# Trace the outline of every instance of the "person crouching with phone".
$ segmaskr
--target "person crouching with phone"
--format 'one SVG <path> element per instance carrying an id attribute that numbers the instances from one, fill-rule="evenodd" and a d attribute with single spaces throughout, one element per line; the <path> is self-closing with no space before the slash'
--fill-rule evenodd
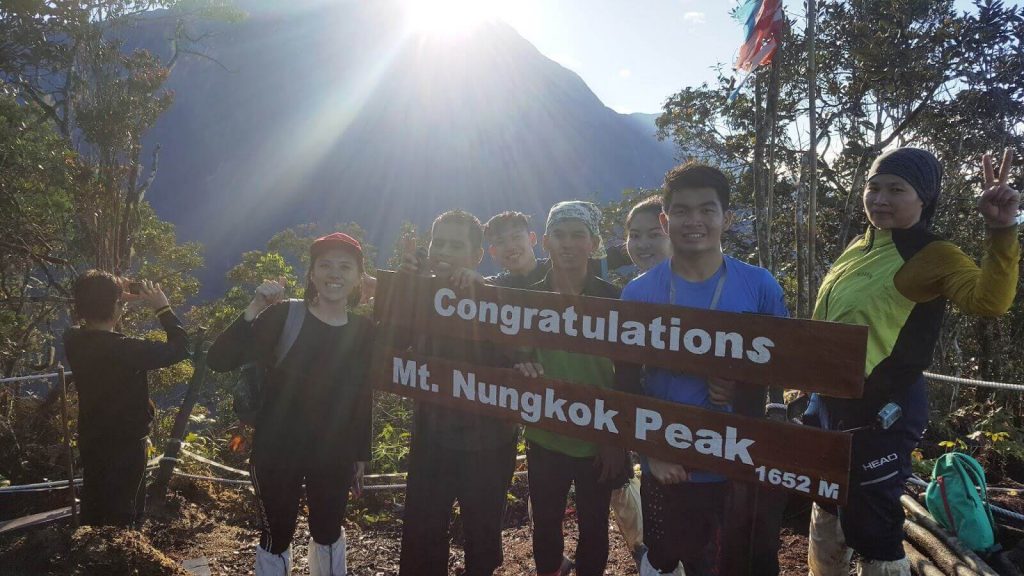
<path id="1" fill-rule="evenodd" d="M 84 525 L 109 525 L 137 528 L 141 522 L 145 503 L 145 471 L 150 428 L 154 414 L 149 398 L 147 371 L 174 365 L 187 357 L 187 337 L 180 321 L 173 312 L 159 284 L 146 281 L 134 284 L 131 293 L 127 282 L 108 272 L 89 270 L 77 278 L 73 286 L 74 311 L 81 324 L 64 333 L 65 351 L 79 396 L 78 442 L 83 466 L 82 521 Z M 135 302 L 151 307 L 167 334 L 166 342 L 132 338 L 115 331 L 126 305 Z"/>
<path id="2" fill-rule="evenodd" d="M 312 244 L 304 300 L 284 300 L 284 280 L 266 281 L 258 287 L 250 306 L 214 341 L 206 360 L 213 371 L 224 372 L 254 361 L 267 370 L 255 419 L 250 471 L 260 510 L 261 535 L 255 562 L 256 576 L 283 576 L 291 573 L 291 548 L 304 482 L 310 531 L 309 568 L 312 576 L 343 576 L 347 573 L 345 532 L 342 526 L 350 489 L 359 496 L 365 467 L 370 458 L 372 390 L 367 379 L 373 334 L 371 321 L 349 311 L 359 303 L 363 268 L 363 252 L 358 240 L 339 232 L 319 238 Z"/>

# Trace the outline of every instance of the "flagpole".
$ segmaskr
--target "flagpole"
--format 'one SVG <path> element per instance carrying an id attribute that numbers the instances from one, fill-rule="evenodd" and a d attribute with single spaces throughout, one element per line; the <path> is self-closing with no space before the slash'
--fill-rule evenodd
<path id="1" fill-rule="evenodd" d="M 806 30 L 808 54 L 808 69 L 807 74 L 809 110 L 808 114 L 809 122 L 808 175 L 808 190 L 807 263 L 808 311 L 812 312 L 817 293 L 817 287 L 815 275 L 816 219 L 817 189 L 817 125 L 816 102 L 817 98 L 816 77 L 816 0 L 806 0 L 807 14 L 807 25 Z"/>

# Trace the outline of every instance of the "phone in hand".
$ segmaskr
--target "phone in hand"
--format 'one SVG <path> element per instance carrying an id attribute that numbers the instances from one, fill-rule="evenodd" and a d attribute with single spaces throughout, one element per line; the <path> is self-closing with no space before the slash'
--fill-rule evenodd
<path id="1" fill-rule="evenodd" d="M 130 281 L 128 284 L 128 288 L 127 290 L 129 294 L 137 295 L 141 293 L 142 289 L 142 282 L 138 281 Z"/>

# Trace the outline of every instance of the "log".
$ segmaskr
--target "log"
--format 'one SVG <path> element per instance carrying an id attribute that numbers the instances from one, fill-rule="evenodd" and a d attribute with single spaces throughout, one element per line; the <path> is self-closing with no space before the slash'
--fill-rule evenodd
<path id="1" fill-rule="evenodd" d="M 974 552 L 966 547 L 961 541 L 938 524 L 925 507 L 921 506 L 918 502 L 908 495 L 904 494 L 901 498 L 901 502 L 909 518 L 917 524 L 927 529 L 941 541 L 966 564 L 976 572 L 985 576 L 1000 576 L 997 572 L 993 569 Z"/>
<path id="2" fill-rule="evenodd" d="M 904 524 L 904 529 L 907 539 L 918 549 L 925 553 L 940 570 L 948 576 L 981 576 L 961 559 L 958 555 L 946 546 L 933 534 L 925 528 L 907 519 Z"/>
<path id="3" fill-rule="evenodd" d="M 925 556 L 912 545 L 908 542 L 904 540 L 903 545 L 906 556 L 910 564 L 912 573 L 918 576 L 945 576 L 945 574 L 940 570 Z"/>

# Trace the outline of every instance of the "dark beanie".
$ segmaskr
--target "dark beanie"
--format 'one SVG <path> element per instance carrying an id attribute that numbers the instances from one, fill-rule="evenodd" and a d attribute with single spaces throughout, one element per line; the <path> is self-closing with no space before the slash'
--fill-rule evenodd
<path id="1" fill-rule="evenodd" d="M 932 153 L 922 149 L 910 147 L 905 147 L 885 152 L 876 158 L 867 176 L 868 181 L 877 174 L 885 174 L 899 176 L 912 186 L 923 203 L 922 221 L 926 226 L 931 224 L 940 193 L 943 168 L 941 164 Z"/>

